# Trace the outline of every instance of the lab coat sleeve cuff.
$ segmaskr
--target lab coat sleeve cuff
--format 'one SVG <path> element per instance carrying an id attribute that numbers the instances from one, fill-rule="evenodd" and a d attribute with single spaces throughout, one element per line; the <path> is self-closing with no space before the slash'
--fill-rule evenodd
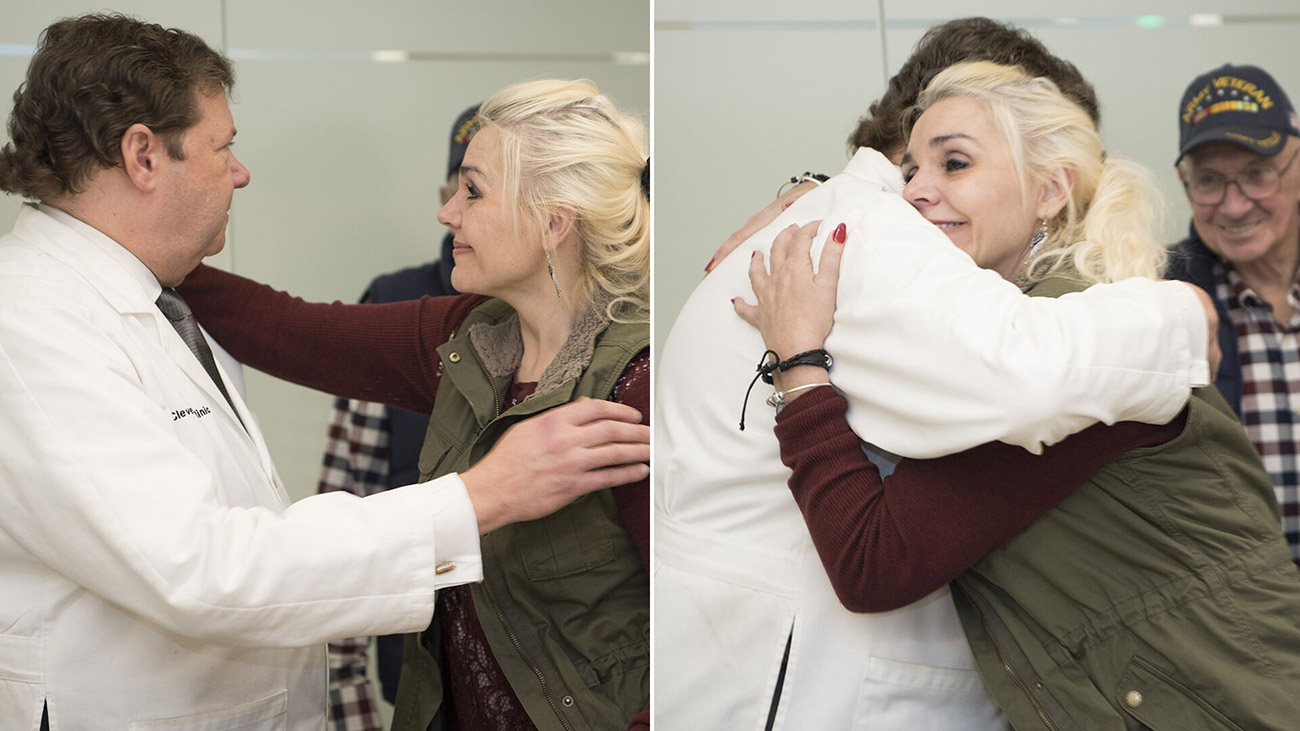
<path id="1" fill-rule="evenodd" d="M 458 474 L 453 473 L 436 479 L 431 484 L 433 491 L 432 497 L 435 575 L 434 588 L 438 589 L 481 581 L 483 576 L 479 531 L 477 519 L 465 485 Z"/>

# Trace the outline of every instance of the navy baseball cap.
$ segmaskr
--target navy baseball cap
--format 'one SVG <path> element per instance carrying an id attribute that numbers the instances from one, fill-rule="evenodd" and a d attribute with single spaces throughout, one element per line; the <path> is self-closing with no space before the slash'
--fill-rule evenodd
<path id="1" fill-rule="evenodd" d="M 1179 160 L 1194 148 L 1211 141 L 1224 141 L 1265 156 L 1274 156 L 1284 148 L 1287 135 L 1300 135 L 1300 121 L 1285 92 L 1267 72 L 1255 66 L 1226 64 L 1195 79 L 1184 93 L 1180 107 Z"/>
<path id="2" fill-rule="evenodd" d="M 452 128 L 446 177 L 449 178 L 458 171 L 463 161 L 469 142 L 480 127 L 480 121 L 478 117 L 479 104 L 476 104 L 460 113 Z"/>

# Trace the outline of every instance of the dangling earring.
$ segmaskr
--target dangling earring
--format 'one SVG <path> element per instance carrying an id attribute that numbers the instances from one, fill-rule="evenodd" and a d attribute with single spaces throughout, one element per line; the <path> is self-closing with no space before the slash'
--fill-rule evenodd
<path id="1" fill-rule="evenodd" d="M 1039 228 L 1032 237 L 1029 243 L 1030 247 L 1026 260 L 1032 260 L 1044 242 L 1047 236 L 1047 220 L 1042 220 Z"/>
<path id="2" fill-rule="evenodd" d="M 548 250 L 544 248 L 544 251 L 547 263 L 547 270 L 554 287 L 557 299 L 561 298 L 561 294 L 552 261 Z"/>

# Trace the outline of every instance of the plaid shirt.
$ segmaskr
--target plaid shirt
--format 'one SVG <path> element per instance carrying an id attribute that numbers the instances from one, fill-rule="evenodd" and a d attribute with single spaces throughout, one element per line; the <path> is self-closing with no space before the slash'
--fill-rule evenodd
<path id="1" fill-rule="evenodd" d="M 1283 325 L 1275 321 L 1271 306 L 1249 288 L 1236 269 L 1215 264 L 1216 298 L 1226 305 L 1238 342 L 1242 382 L 1241 418 L 1250 439 L 1261 456 L 1274 486 L 1281 514 L 1283 531 L 1296 562 L 1300 563 L 1300 401 L 1300 343 L 1296 340 L 1300 329 L 1300 283 L 1293 283 L 1288 298 L 1292 311 L 1290 321 Z"/>
<path id="2" fill-rule="evenodd" d="M 389 422 L 383 405 L 369 402 L 341 399 L 335 400 L 328 431 L 328 439 L 317 492 L 346 491 L 363 497 L 385 490 L 389 470 Z M 337 641 L 329 644 L 329 728 L 335 731 L 382 731 L 375 692 L 367 676 L 369 637 Z"/>

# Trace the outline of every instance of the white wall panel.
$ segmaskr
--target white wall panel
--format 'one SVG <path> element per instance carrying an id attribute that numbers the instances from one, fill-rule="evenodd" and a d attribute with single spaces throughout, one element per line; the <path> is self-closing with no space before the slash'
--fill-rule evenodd
<path id="1" fill-rule="evenodd" d="M 941 18 L 945 19 L 981 15 L 1012 20 L 1050 18 L 1095 19 L 1130 19 L 1145 16 L 1162 16 L 1170 23 L 1184 22 L 1188 15 L 1205 13 L 1267 15 L 1294 12 L 1298 9 L 1288 0 L 1208 0 L 1190 3 L 1183 0 L 1089 0 L 1085 2 L 1054 0 L 997 0 L 972 3 L 967 0 L 883 0 L 887 22 Z"/>
<path id="2" fill-rule="evenodd" d="M 875 34 L 857 30 L 718 27 L 669 30 L 673 20 L 656 15 L 655 196 L 655 340 L 662 343 L 682 302 L 700 279 L 713 251 L 727 236 L 774 196 L 782 181 L 805 170 L 838 172 L 848 158 L 846 140 L 869 101 L 883 91 L 880 48 Z M 832 73 L 809 73 L 815 67 L 832 68 Z"/>
<path id="3" fill-rule="evenodd" d="M 219 45 L 221 40 L 221 5 L 217 0 L 120 0 L 108 4 L 84 0 L 42 0 L 38 2 L 24 2 L 20 0 L 6 0 L 1 4 L 5 21 L 0 26 L 0 44 L 34 44 L 39 33 L 56 19 L 92 12 L 119 12 L 171 27 L 183 28 L 202 37 L 211 44 Z"/>
<path id="4" fill-rule="evenodd" d="M 877 13 L 876 3 L 862 0 L 806 0 L 795 3 L 783 0 L 656 0 L 655 5 L 655 24 L 673 23 L 684 21 L 730 21 L 753 22 L 780 21 L 814 22 L 833 20 L 875 20 Z"/>
<path id="5" fill-rule="evenodd" d="M 471 3 L 446 0 L 388 0 L 360 3 L 350 0 L 228 0 L 231 47 L 328 50 L 349 49 L 394 49 L 448 52 L 583 53 L 618 51 L 647 51 L 649 41 L 649 4 L 644 0 L 489 0 Z"/>

